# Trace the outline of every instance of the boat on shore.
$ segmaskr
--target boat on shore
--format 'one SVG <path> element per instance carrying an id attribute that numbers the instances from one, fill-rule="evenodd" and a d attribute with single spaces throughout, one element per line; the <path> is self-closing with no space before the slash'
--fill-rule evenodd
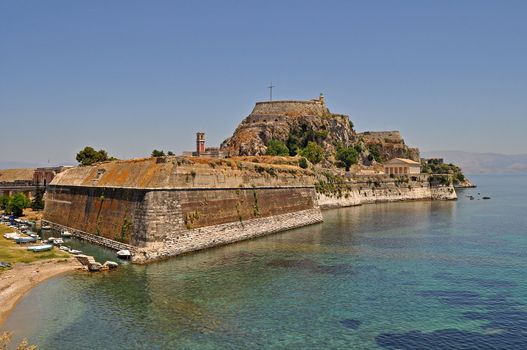
<path id="1" fill-rule="evenodd" d="M 125 259 L 126 260 L 131 258 L 131 252 L 128 250 L 121 250 L 116 252 L 117 256 L 117 257 L 121 259 Z"/>
<path id="2" fill-rule="evenodd" d="M 24 237 L 20 236 L 22 237 L 15 238 L 15 242 L 18 244 L 29 243 L 33 243 L 37 241 L 37 239 L 33 237 Z"/>
<path id="3" fill-rule="evenodd" d="M 28 251 L 39 252 L 48 251 L 52 249 L 54 247 L 50 244 L 44 244 L 46 245 L 32 246 L 27 248 Z"/>
<path id="4" fill-rule="evenodd" d="M 20 235 L 19 234 L 15 232 L 10 232 L 12 233 L 7 233 L 2 236 L 5 238 L 11 240 L 15 240 L 15 239 L 20 237 Z"/>
<path id="5" fill-rule="evenodd" d="M 62 237 L 67 238 L 68 238 L 72 237 L 72 233 L 66 230 L 62 232 L 61 235 Z"/>

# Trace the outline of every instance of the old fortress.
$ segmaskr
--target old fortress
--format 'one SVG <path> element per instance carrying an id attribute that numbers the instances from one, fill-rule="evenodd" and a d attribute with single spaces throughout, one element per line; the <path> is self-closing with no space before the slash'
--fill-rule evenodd
<path id="1" fill-rule="evenodd" d="M 456 193 L 451 183 L 437 180 L 426 174 L 419 174 L 419 151 L 405 144 L 398 132 L 358 133 L 353 130 L 353 124 L 346 115 L 330 113 L 322 97 L 313 100 L 258 102 L 252 111 L 238 126 L 231 137 L 227 138 L 220 147 L 205 147 L 205 133 L 197 133 L 195 151 L 176 156 L 111 161 L 59 170 L 47 186 L 43 223 L 60 230 L 67 230 L 80 238 L 116 249 L 128 249 L 133 252 L 133 261 L 142 263 L 315 223 L 323 220 L 321 209 L 389 201 L 456 199 Z M 300 157 L 265 157 L 267 145 L 271 140 L 281 140 L 285 144 L 303 146 L 309 142 L 316 142 L 326 155 L 322 163 L 300 166 Z M 349 173 L 335 166 L 335 152 L 338 147 L 354 147 L 358 153 L 358 162 Z"/>

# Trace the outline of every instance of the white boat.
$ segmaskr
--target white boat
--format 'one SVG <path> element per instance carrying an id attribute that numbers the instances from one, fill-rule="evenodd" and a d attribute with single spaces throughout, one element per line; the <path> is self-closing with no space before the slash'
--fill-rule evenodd
<path id="1" fill-rule="evenodd" d="M 47 225 L 44 226 L 43 225 L 41 229 L 44 230 L 50 230 L 51 228 L 51 226 Z"/>
<path id="2" fill-rule="evenodd" d="M 10 233 L 7 233 L 2 236 L 7 239 L 14 240 L 20 237 L 20 235 L 18 233 L 14 232 Z"/>
<path id="3" fill-rule="evenodd" d="M 68 231 L 64 231 L 61 233 L 62 237 L 68 238 L 72 236 L 72 233 Z"/>
<path id="4" fill-rule="evenodd" d="M 59 245 L 59 246 L 63 244 L 64 244 L 64 243 L 63 239 L 59 238 L 54 238 L 53 240 L 53 244 L 55 245 Z"/>
<path id="5" fill-rule="evenodd" d="M 66 246 L 60 246 L 60 249 L 67 252 L 70 252 L 70 248 Z"/>
<path id="6" fill-rule="evenodd" d="M 72 249 L 68 252 L 74 255 L 82 254 L 82 251 L 73 249 Z"/>
<path id="7" fill-rule="evenodd" d="M 123 259 L 129 259 L 131 256 L 131 252 L 128 250 L 121 250 L 116 253 L 118 257 L 118 258 Z"/>
<path id="8" fill-rule="evenodd" d="M 52 250 L 53 246 L 49 244 L 47 245 L 32 246 L 27 248 L 28 251 L 39 252 Z"/>

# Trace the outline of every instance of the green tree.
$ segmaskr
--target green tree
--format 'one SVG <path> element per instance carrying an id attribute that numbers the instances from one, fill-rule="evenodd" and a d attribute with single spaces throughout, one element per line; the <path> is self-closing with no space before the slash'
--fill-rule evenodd
<path id="1" fill-rule="evenodd" d="M 164 157 L 165 155 L 164 151 L 162 150 L 160 150 L 154 149 L 151 154 L 152 157 Z"/>
<path id="2" fill-rule="evenodd" d="M 40 210 L 44 209 L 44 202 L 43 198 L 45 191 L 45 189 L 39 186 L 38 182 L 37 184 L 35 194 L 31 202 L 31 208 L 34 210 Z"/>
<path id="3" fill-rule="evenodd" d="M 167 154 L 169 156 L 174 156 L 175 155 L 172 151 L 168 151 Z"/>
<path id="4" fill-rule="evenodd" d="M 375 160 L 377 162 L 381 162 L 381 155 L 380 146 L 376 144 L 372 144 L 368 146 L 368 149 L 370 154 L 368 158 L 371 161 Z"/>
<path id="5" fill-rule="evenodd" d="M 306 158 L 312 163 L 315 164 L 319 163 L 323 158 L 323 150 L 321 146 L 320 146 L 316 143 L 312 141 L 308 141 L 307 145 L 300 153 L 300 155 Z"/>
<path id="6" fill-rule="evenodd" d="M 109 157 L 106 151 L 101 149 L 102 150 L 96 151 L 93 147 L 87 146 L 76 155 L 76 159 L 80 164 L 84 166 L 93 164 L 99 162 L 110 160 L 114 160 L 114 157 Z"/>
<path id="7" fill-rule="evenodd" d="M 267 155 L 276 156 L 288 156 L 289 154 L 289 150 L 287 146 L 282 141 L 278 140 L 271 140 L 267 146 L 267 150 L 266 153 Z"/>
<path id="8" fill-rule="evenodd" d="M 350 146 L 348 147 L 344 147 L 341 145 L 337 148 L 336 157 L 337 159 L 341 161 L 344 165 L 346 169 L 346 171 L 349 171 L 352 164 L 356 164 L 358 161 L 358 155 L 357 151 L 354 147 Z"/>
<path id="9" fill-rule="evenodd" d="M 308 167 L 308 162 L 306 158 L 305 157 L 301 157 L 299 161 L 299 166 L 304 169 L 307 169 Z"/>
<path id="10" fill-rule="evenodd" d="M 0 209 L 5 210 L 6 210 L 8 206 L 10 201 L 10 197 L 6 195 L 2 195 L 1 197 L 0 195 Z"/>
<path id="11" fill-rule="evenodd" d="M 30 204 L 30 202 L 28 198 L 22 193 L 18 193 L 11 197 L 11 198 L 8 205 L 7 211 L 11 214 L 18 217 L 23 215 L 23 209 L 27 208 Z"/>

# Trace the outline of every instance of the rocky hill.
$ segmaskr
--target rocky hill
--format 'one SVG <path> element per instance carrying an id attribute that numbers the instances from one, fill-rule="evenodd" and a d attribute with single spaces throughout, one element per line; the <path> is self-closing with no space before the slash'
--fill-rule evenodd
<path id="1" fill-rule="evenodd" d="M 335 162 L 338 148 L 353 147 L 357 155 L 358 164 L 370 165 L 376 162 L 382 162 L 395 157 L 408 158 L 419 161 L 419 149 L 407 147 L 398 131 L 356 133 L 353 128 L 353 124 L 347 115 L 331 113 L 325 104 L 324 97 L 319 98 L 307 101 L 280 101 L 258 102 L 251 113 L 240 123 L 233 135 L 222 143 L 221 148 L 231 156 L 243 156 L 266 155 L 270 141 L 277 140 L 287 146 L 287 150 L 291 156 L 298 154 L 312 141 L 322 148 L 324 154 L 323 160 L 326 164 Z"/>

